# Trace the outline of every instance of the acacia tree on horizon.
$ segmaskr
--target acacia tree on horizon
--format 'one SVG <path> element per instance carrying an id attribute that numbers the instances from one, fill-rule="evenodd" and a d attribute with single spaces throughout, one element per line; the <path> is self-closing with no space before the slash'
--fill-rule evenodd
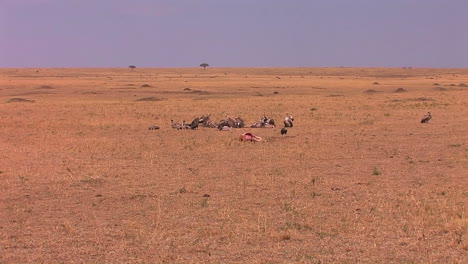
<path id="1" fill-rule="evenodd" d="M 199 65 L 201 66 L 199 67 L 203 67 L 206 71 L 206 67 L 210 66 L 209 65 L 208 63 L 203 63 Z"/>
<path id="2" fill-rule="evenodd" d="M 132 70 L 133 70 L 137 67 L 135 65 L 131 65 L 128 67 Z"/>

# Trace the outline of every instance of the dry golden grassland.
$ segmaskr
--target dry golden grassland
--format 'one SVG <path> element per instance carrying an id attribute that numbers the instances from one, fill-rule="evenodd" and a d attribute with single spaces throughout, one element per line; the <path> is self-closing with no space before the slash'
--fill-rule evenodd
<path id="1" fill-rule="evenodd" d="M 308 68 L 270 68 L 136 69 L 0 69 L 0 263 L 468 263 L 468 69 Z M 241 117 L 249 124 L 257 122 L 264 113 L 280 123 L 286 113 L 294 114 L 295 123 L 286 136 L 279 135 L 281 127 L 253 129 L 246 128 L 223 132 L 210 128 L 178 131 L 171 128 L 169 120 L 188 121 L 210 112 L 216 122 L 228 115 Z M 242 132 L 252 132 L 263 138 L 263 142 L 243 143 L 237 139 Z M 420 120 L 428 110 L 434 115 L 430 123 L 421 125 Z M 151 125 L 159 125 L 161 130 L 147 130 Z M 137 100 L 153 96 L 153 101 Z M 405 92 L 395 93 L 397 88 L 404 88 Z"/>

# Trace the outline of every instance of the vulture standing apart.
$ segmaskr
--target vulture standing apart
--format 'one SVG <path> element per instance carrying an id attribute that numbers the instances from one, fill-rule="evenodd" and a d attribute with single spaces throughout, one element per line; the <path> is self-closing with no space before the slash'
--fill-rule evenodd
<path id="1" fill-rule="evenodd" d="M 430 112 L 428 112 L 427 115 L 424 116 L 422 120 L 421 118 L 421 123 L 429 123 L 429 121 L 430 121 L 432 117 Z"/>

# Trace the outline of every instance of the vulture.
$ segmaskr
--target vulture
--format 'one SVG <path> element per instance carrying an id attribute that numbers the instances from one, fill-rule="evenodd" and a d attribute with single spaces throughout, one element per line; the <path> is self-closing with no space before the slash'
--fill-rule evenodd
<path id="1" fill-rule="evenodd" d="M 237 123 L 227 115 L 226 116 L 226 125 L 232 128 L 233 127 L 235 127 L 235 123 Z"/>
<path id="2" fill-rule="evenodd" d="M 281 135 L 286 135 L 288 131 L 285 127 L 281 129 Z"/>
<path id="3" fill-rule="evenodd" d="M 430 112 L 428 112 L 427 115 L 426 115 L 421 119 L 421 123 L 429 123 L 429 121 L 430 121 L 432 117 Z"/>
<path id="4" fill-rule="evenodd" d="M 226 126 L 228 126 L 229 128 L 228 122 L 224 120 L 221 120 L 217 127 L 219 129 L 217 130 L 221 130 Z"/>
<path id="5" fill-rule="evenodd" d="M 193 130 L 194 129 L 198 129 L 199 123 L 200 123 L 200 119 L 199 118 L 195 118 L 191 123 L 189 127 Z"/>
<path id="6" fill-rule="evenodd" d="M 294 119 L 292 115 L 286 114 L 286 117 L 284 119 L 284 123 L 285 127 L 293 127 L 293 123 Z"/>
<path id="7" fill-rule="evenodd" d="M 181 129 L 182 126 L 183 125 L 178 122 L 174 122 L 172 119 L 171 121 L 171 125 L 173 129 Z"/>
<path id="8" fill-rule="evenodd" d="M 234 127 L 239 128 L 243 128 L 244 126 L 244 122 L 240 117 L 236 117 L 235 120 L 235 122 Z"/>

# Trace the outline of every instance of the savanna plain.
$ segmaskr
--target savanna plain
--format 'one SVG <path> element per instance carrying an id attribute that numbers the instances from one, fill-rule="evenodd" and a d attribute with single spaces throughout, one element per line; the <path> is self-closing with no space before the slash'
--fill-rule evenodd
<path id="1" fill-rule="evenodd" d="M 227 68 L 117 69 L 0 69 L 0 263 L 468 263 L 468 69 L 332 68 Z M 195 130 L 171 129 L 171 121 L 189 121 L 208 113 L 213 121 L 239 116 L 249 125 L 257 122 L 264 114 L 276 120 L 276 128 L 239 128 L 227 131 L 201 127 Z M 280 132 L 286 112 L 294 115 L 294 125 L 284 137 Z M 251 132 L 263 138 L 261 142 L 239 142 L 239 134 Z M 420 120 L 429 111 L 434 117 L 423 125 Z M 148 130 L 153 125 L 159 126 L 160 130 Z"/>

